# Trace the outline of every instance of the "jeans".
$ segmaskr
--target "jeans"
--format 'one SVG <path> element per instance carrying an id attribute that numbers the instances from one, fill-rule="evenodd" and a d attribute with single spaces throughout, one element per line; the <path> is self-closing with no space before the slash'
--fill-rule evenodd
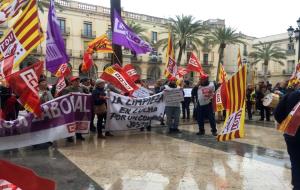
<path id="1" fill-rule="evenodd" d="M 217 132 L 216 126 L 215 115 L 214 115 L 212 103 L 210 103 L 207 105 L 200 106 L 198 103 L 197 108 L 197 112 L 198 112 L 197 116 L 197 120 L 200 132 L 205 132 L 204 125 L 204 119 L 207 117 L 210 123 L 211 128 L 211 132 L 213 133 Z"/>
<path id="2" fill-rule="evenodd" d="M 186 97 L 182 103 L 181 101 L 182 107 L 182 109 L 183 119 L 187 118 L 185 119 L 190 119 L 190 104 L 191 100 L 190 99 L 186 99 Z"/>
<path id="3" fill-rule="evenodd" d="M 261 118 L 259 119 L 264 120 L 266 114 L 266 120 L 269 121 L 270 121 L 270 108 L 262 105 L 260 111 Z"/>
<path id="4" fill-rule="evenodd" d="M 166 123 L 170 130 L 171 129 L 177 129 L 179 124 L 180 111 L 180 107 L 171 107 L 167 106 L 169 107 L 165 107 L 165 112 L 167 119 L 167 123 Z"/>
<path id="5" fill-rule="evenodd" d="M 294 186 L 293 190 L 300 190 L 300 151 L 300 131 L 298 131 L 295 137 L 287 135 L 284 135 L 287 146 L 287 150 L 289 154 L 291 163 L 292 181 L 292 185 Z"/>

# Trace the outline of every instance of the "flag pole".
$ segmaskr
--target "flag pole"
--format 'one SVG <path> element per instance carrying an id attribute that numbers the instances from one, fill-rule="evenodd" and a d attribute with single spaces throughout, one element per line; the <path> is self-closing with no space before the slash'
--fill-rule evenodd
<path id="1" fill-rule="evenodd" d="M 122 65 L 118 57 L 115 52 L 114 50 L 113 53 L 113 54 L 116 58 L 120 66 L 121 65 Z M 113 62 L 113 64 L 114 64 L 114 63 Z"/>

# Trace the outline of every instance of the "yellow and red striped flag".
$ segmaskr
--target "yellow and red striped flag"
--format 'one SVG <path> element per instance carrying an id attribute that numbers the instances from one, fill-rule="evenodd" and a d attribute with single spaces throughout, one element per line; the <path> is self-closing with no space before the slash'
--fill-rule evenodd
<path id="1" fill-rule="evenodd" d="M 106 34 L 103 35 L 98 37 L 92 41 L 88 44 L 88 48 L 93 49 L 93 52 L 106 53 L 113 53 L 112 44 L 110 40 L 108 38 Z"/>
<path id="2" fill-rule="evenodd" d="M 168 41 L 167 51 L 166 58 L 166 64 L 164 73 L 166 78 L 176 77 L 177 71 L 177 66 L 175 60 L 175 56 L 173 44 L 171 32 L 169 32 Z"/>
<path id="3" fill-rule="evenodd" d="M 225 82 L 226 82 L 227 73 L 226 72 L 222 64 L 220 64 L 220 68 L 219 73 L 220 71 L 219 76 L 219 83 L 221 83 L 221 84 Z"/>
<path id="4" fill-rule="evenodd" d="M 20 16 L 13 25 L 0 40 L 0 59 L 5 58 L 13 54 L 15 58 L 13 66 L 14 71 L 19 65 L 31 51 L 37 47 L 44 39 L 38 16 L 38 12 L 36 0 L 30 0 L 28 4 Z"/>
<path id="5" fill-rule="evenodd" d="M 219 141 L 226 141 L 231 140 L 236 138 L 240 138 L 244 137 L 244 131 L 245 109 L 246 86 L 246 79 L 247 69 L 245 64 L 241 69 L 226 82 L 227 99 L 226 110 L 227 110 L 226 114 L 226 118 L 222 131 L 218 134 L 217 139 Z"/>
<path id="6" fill-rule="evenodd" d="M 238 50 L 238 56 L 237 60 L 238 64 L 238 68 L 239 70 L 242 66 L 242 63 L 240 51 L 240 47 Z"/>

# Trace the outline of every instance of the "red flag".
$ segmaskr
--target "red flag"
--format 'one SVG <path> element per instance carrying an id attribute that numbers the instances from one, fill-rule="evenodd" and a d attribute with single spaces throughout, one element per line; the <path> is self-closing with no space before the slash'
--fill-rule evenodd
<path id="1" fill-rule="evenodd" d="M 13 92 L 19 96 L 19 101 L 23 106 L 25 109 L 33 113 L 38 116 L 41 114 L 40 101 L 38 93 L 39 89 L 38 88 L 38 83 L 39 77 L 42 73 L 43 69 L 43 62 L 41 61 L 37 63 L 24 69 L 14 73 L 8 77 L 7 78 L 10 87 L 12 88 Z"/>
<path id="2" fill-rule="evenodd" d="M 33 171 L 27 168 L 15 165 L 9 162 L 2 160 L 0 160 L 0 169 L 1 167 L 0 174 L 0 179 L 3 179 L 7 181 L 6 186 L 13 189 L 12 187 L 16 188 L 18 187 L 22 190 L 42 190 L 40 189 L 47 190 L 55 190 L 55 182 L 51 180 L 37 176 Z M 7 188 L 2 188 L 1 186 L 6 185 L 5 184 L 1 185 L 0 184 L 0 189 L 5 189 Z"/>
<path id="3" fill-rule="evenodd" d="M 186 68 L 182 67 L 178 67 L 178 72 L 177 72 L 179 77 L 182 78 L 182 77 L 190 72 L 191 71 Z"/>
<path id="4" fill-rule="evenodd" d="M 205 74 L 199 60 L 197 58 L 194 54 L 195 53 L 191 53 L 191 54 L 187 67 L 188 70 L 193 71 L 201 73 L 199 74 L 201 75 Z"/>
<path id="5" fill-rule="evenodd" d="M 88 72 L 91 68 L 93 66 L 92 53 L 91 54 L 90 49 L 88 49 L 84 54 L 83 59 L 83 63 L 81 69 L 82 72 Z"/>
<path id="6" fill-rule="evenodd" d="M 123 68 L 126 73 L 131 77 L 132 81 L 136 81 L 140 79 L 140 75 L 138 74 L 136 70 L 132 64 L 128 64 L 123 67 Z"/>
<path id="7" fill-rule="evenodd" d="M 111 66 L 106 68 L 100 77 L 101 78 L 104 80 L 108 81 L 115 86 L 124 92 L 128 92 L 130 94 L 134 92 L 134 91 L 138 89 L 138 86 L 134 83 L 129 75 L 119 66 Z"/>
<path id="8" fill-rule="evenodd" d="M 14 56 L 12 55 L 8 57 L 1 60 L 0 63 L 0 78 L 4 78 L 12 73 L 12 71 L 14 60 Z"/>
<path id="9" fill-rule="evenodd" d="M 55 95 L 56 96 L 67 86 L 65 80 L 65 78 L 64 77 L 60 77 L 57 82 L 56 86 L 56 90 Z"/>

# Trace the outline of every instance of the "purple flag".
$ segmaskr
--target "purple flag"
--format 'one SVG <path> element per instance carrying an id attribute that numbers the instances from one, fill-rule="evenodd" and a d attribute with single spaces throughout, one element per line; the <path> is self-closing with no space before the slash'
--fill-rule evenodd
<path id="1" fill-rule="evenodd" d="M 63 38 L 62 38 L 60 29 L 56 15 L 54 0 L 50 0 L 50 4 L 48 16 L 47 36 L 46 47 L 46 69 L 55 75 L 61 64 L 68 63 L 69 59 L 65 49 L 65 46 Z"/>
<path id="2" fill-rule="evenodd" d="M 149 43 L 143 40 L 128 27 L 124 22 L 115 9 L 114 12 L 114 30 L 112 35 L 113 39 L 113 43 L 116 44 L 121 45 L 132 50 L 137 54 L 141 54 L 149 52 L 151 52 L 153 48 L 151 47 Z"/>

